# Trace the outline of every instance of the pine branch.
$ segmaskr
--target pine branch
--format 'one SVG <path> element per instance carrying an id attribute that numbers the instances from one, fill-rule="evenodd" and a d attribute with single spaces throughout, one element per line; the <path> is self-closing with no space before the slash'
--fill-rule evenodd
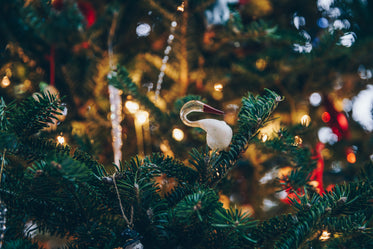
<path id="1" fill-rule="evenodd" d="M 214 171 L 210 180 L 208 184 L 211 186 L 215 186 L 220 180 L 224 178 L 229 171 L 234 168 L 235 164 L 241 153 L 247 149 L 248 142 L 257 135 L 259 129 L 265 125 L 266 123 L 270 121 L 270 117 L 280 101 L 282 101 L 281 97 L 275 93 L 267 89 L 265 95 L 254 97 L 250 92 L 247 97 L 242 98 L 242 105 L 238 117 L 238 129 L 236 133 L 234 133 L 231 144 L 228 151 L 222 151 L 219 159 L 215 165 Z"/>

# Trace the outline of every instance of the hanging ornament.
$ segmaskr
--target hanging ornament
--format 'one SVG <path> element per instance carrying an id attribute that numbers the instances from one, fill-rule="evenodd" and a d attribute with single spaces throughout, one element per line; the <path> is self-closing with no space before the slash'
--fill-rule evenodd
<path id="1" fill-rule="evenodd" d="M 144 248 L 140 240 L 142 237 L 141 235 L 134 230 L 130 229 L 131 228 L 126 228 L 122 233 L 121 235 L 124 237 L 126 242 L 125 243 L 123 246 L 124 249 L 142 249 Z"/>
<path id="2" fill-rule="evenodd" d="M 206 138 L 207 144 L 213 151 L 218 150 L 223 150 L 228 148 L 230 144 L 232 137 L 233 132 L 230 126 L 224 121 L 213 119 L 203 119 L 194 121 L 190 121 L 187 117 L 187 115 L 193 112 L 202 112 L 223 115 L 223 112 L 212 107 L 199 101 L 193 100 L 188 102 L 181 108 L 180 113 L 180 117 L 183 123 L 188 126 L 201 128 L 207 132 Z"/>
<path id="3" fill-rule="evenodd" d="M 342 140 L 343 139 L 348 139 L 350 135 L 349 128 L 348 120 L 343 112 L 338 112 L 335 107 L 331 100 L 328 96 L 324 96 L 323 98 L 324 106 L 326 111 L 324 112 L 322 116 L 322 120 L 329 125 L 335 135 L 336 134 L 338 137 L 338 141 Z"/>

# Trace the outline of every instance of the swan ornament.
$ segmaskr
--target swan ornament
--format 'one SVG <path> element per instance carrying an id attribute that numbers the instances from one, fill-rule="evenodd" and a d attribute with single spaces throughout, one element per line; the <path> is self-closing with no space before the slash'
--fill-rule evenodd
<path id="1" fill-rule="evenodd" d="M 206 142 L 210 149 L 214 151 L 217 150 L 219 151 L 224 150 L 229 146 L 231 141 L 233 132 L 230 126 L 224 121 L 219 120 L 215 119 L 204 119 L 192 121 L 187 118 L 188 114 L 195 112 L 200 112 L 224 115 L 224 112 L 216 109 L 200 101 L 192 100 L 183 105 L 180 111 L 180 117 L 183 123 L 188 126 L 193 127 L 198 127 L 203 129 L 206 133 Z"/>

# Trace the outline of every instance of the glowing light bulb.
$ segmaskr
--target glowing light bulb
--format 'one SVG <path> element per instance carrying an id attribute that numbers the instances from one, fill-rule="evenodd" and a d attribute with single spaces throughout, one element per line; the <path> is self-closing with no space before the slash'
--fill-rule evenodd
<path id="1" fill-rule="evenodd" d="M 172 132 L 172 137 L 177 141 L 182 141 L 184 137 L 184 133 L 181 129 L 175 128 L 174 128 Z"/>
<path id="2" fill-rule="evenodd" d="M 268 138 L 268 135 L 266 134 L 262 134 L 261 138 L 262 142 L 266 142 Z"/>
<path id="3" fill-rule="evenodd" d="M 181 5 L 177 7 L 177 11 L 184 12 L 184 8 L 185 6 L 183 1 Z"/>
<path id="4" fill-rule="evenodd" d="M 139 109 L 139 104 L 133 101 L 126 101 L 125 106 L 131 114 L 135 114 Z"/>
<path id="5" fill-rule="evenodd" d="M 149 117 L 149 113 L 146 111 L 137 111 L 135 115 L 137 120 L 140 125 L 146 124 L 144 123 L 147 122 L 147 121 Z"/>
<path id="6" fill-rule="evenodd" d="M 322 121 L 326 123 L 330 121 L 331 117 L 329 113 L 328 112 L 324 112 L 322 115 Z"/>
<path id="7" fill-rule="evenodd" d="M 10 84 L 11 83 L 8 77 L 9 76 L 4 76 L 1 82 L 1 87 L 4 88 L 8 87 Z"/>
<path id="8" fill-rule="evenodd" d="M 223 85 L 221 83 L 217 83 L 215 84 L 214 85 L 214 90 L 220 92 L 223 90 Z"/>
<path id="9" fill-rule="evenodd" d="M 330 237 L 330 233 L 328 231 L 324 230 L 322 233 L 322 235 L 318 238 L 322 241 L 325 241 L 329 239 Z"/>
<path id="10" fill-rule="evenodd" d="M 354 164 L 356 161 L 356 154 L 355 156 L 354 152 L 349 152 L 346 157 L 346 159 L 349 163 Z"/>
<path id="11" fill-rule="evenodd" d="M 260 71 L 262 71 L 266 68 L 267 64 L 267 61 L 265 59 L 259 58 L 256 62 L 255 64 L 257 69 Z"/>
<path id="12" fill-rule="evenodd" d="M 62 144 L 61 145 L 65 143 L 65 139 L 63 135 L 59 135 L 58 137 L 57 135 L 57 140 L 58 144 Z"/>
<path id="13" fill-rule="evenodd" d="M 294 141 L 295 145 L 301 145 L 303 141 L 301 137 L 297 135 L 294 137 Z"/>
<path id="14" fill-rule="evenodd" d="M 311 121 L 311 117 L 308 115 L 306 114 L 302 116 L 301 119 L 301 124 L 306 127 L 308 127 Z"/>
<path id="15" fill-rule="evenodd" d="M 311 94 L 309 98 L 310 104 L 313 106 L 319 106 L 321 104 L 322 98 L 320 94 L 316 92 L 315 92 Z"/>

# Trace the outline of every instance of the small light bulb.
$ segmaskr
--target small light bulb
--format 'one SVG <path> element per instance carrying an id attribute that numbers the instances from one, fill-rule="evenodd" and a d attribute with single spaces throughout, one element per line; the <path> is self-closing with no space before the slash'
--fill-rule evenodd
<path id="1" fill-rule="evenodd" d="M 177 7 L 177 11 L 184 12 L 184 3 L 183 1 L 181 5 Z"/>
<path id="2" fill-rule="evenodd" d="M 311 119 L 309 115 L 306 114 L 302 116 L 301 119 L 301 124 L 306 127 L 308 127 L 311 121 Z"/>
<path id="3" fill-rule="evenodd" d="M 268 138 L 268 135 L 266 134 L 262 134 L 261 138 L 262 142 L 266 142 Z"/>
<path id="4" fill-rule="evenodd" d="M 322 235 L 318 238 L 322 241 L 325 241 L 329 239 L 330 237 L 330 233 L 328 231 L 324 230 L 322 233 Z"/>
<path id="5" fill-rule="evenodd" d="M 1 82 L 1 87 L 4 88 L 8 87 L 10 84 L 11 83 L 8 77 L 9 76 L 4 76 Z"/>
<path id="6" fill-rule="evenodd" d="M 60 135 L 58 136 L 57 137 L 57 142 L 62 145 L 63 144 L 65 143 L 65 139 L 64 136 Z"/>
<path id="7" fill-rule="evenodd" d="M 215 84 L 214 85 L 214 90 L 220 92 L 223 90 L 223 85 L 221 83 L 217 83 Z"/>
<path id="8" fill-rule="evenodd" d="M 140 125 L 146 124 L 144 123 L 147 122 L 147 121 L 149 117 L 149 113 L 146 111 L 137 111 L 135 115 L 137 120 Z"/>
<path id="9" fill-rule="evenodd" d="M 354 152 L 351 152 L 347 154 L 346 159 L 349 163 L 354 164 L 356 161 L 356 154 L 355 156 Z"/>
<path id="10" fill-rule="evenodd" d="M 301 145 L 303 141 L 301 137 L 297 135 L 294 137 L 294 141 L 295 145 Z"/>
<path id="11" fill-rule="evenodd" d="M 181 129 L 175 128 L 174 128 L 172 132 L 172 137 L 177 141 L 182 141 L 184 137 L 184 133 Z"/>
<path id="12" fill-rule="evenodd" d="M 125 106 L 131 114 L 135 114 L 139 109 L 139 104 L 133 101 L 126 101 Z"/>
<path id="13" fill-rule="evenodd" d="M 256 66 L 259 71 L 263 71 L 266 67 L 267 65 L 267 61 L 264 59 L 260 58 L 256 61 L 255 65 L 256 63 Z"/>

